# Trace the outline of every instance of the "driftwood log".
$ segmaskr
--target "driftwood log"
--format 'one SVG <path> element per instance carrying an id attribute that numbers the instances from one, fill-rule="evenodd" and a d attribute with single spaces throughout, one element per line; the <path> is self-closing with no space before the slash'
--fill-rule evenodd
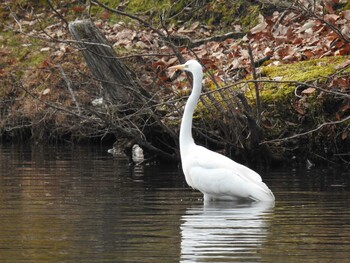
<path id="1" fill-rule="evenodd" d="M 125 153 L 130 153 L 130 149 L 132 145 L 137 143 L 143 148 L 147 150 L 153 158 L 155 154 L 159 158 L 166 159 L 170 161 L 178 160 L 178 155 L 174 153 L 174 149 L 165 149 L 169 146 L 159 143 L 165 139 L 157 137 L 161 134 L 167 134 L 174 143 L 171 147 L 176 147 L 177 135 L 172 132 L 160 121 L 160 116 L 152 105 L 156 103 L 138 81 L 134 73 L 125 65 L 119 60 L 115 51 L 105 37 L 92 21 L 88 19 L 71 22 L 69 25 L 69 30 L 73 37 L 95 79 L 99 81 L 101 87 L 104 107 L 108 109 L 104 114 L 96 113 L 96 117 L 105 119 L 106 125 L 111 126 L 116 133 L 117 141 L 113 147 L 125 148 L 117 150 L 124 150 Z"/>

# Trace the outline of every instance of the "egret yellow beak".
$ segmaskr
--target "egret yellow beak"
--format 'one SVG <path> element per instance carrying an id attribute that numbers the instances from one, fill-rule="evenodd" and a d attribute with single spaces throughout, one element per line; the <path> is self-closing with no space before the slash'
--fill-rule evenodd
<path id="1" fill-rule="evenodd" d="M 173 70 L 183 70 L 185 68 L 185 64 L 179 64 L 181 65 L 177 65 L 169 67 L 168 69 Z"/>

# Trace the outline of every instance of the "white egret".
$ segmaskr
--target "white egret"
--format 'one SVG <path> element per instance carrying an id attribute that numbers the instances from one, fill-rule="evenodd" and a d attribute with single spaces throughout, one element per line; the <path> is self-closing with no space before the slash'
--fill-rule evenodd
<path id="1" fill-rule="evenodd" d="M 245 166 L 235 162 L 227 157 L 216 152 L 211 151 L 201 146 L 195 144 L 192 135 L 192 119 L 195 108 L 201 93 L 203 73 L 201 64 L 194 60 L 188 60 L 185 64 L 169 67 L 169 69 L 180 69 L 192 73 L 193 79 L 193 88 L 185 107 L 180 129 L 180 151 L 182 166 L 186 181 L 190 187 L 198 190 L 204 194 L 204 201 L 217 200 L 236 200 L 243 199 L 255 201 L 274 201 L 275 197 L 271 191 L 262 180 L 259 174 Z"/>

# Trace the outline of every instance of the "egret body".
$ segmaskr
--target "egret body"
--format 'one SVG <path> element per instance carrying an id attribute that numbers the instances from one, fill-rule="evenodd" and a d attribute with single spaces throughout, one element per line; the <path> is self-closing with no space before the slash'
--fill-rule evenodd
<path id="1" fill-rule="evenodd" d="M 182 166 L 186 181 L 190 187 L 198 190 L 203 193 L 205 201 L 212 200 L 238 200 L 243 199 L 255 201 L 274 201 L 275 197 L 271 191 L 262 180 L 259 174 L 245 166 L 235 162 L 227 157 L 216 152 L 211 151 L 204 147 L 195 144 L 192 135 L 192 122 L 193 114 L 202 90 L 202 82 L 203 74 L 202 67 L 196 60 L 189 60 L 184 64 L 171 67 L 169 69 L 179 69 L 187 71 L 191 73 L 193 77 L 193 88 L 185 107 L 180 129 L 180 151 Z"/>

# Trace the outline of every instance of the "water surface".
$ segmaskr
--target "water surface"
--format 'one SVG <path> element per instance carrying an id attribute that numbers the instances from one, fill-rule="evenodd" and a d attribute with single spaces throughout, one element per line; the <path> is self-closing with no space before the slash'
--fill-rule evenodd
<path id="1" fill-rule="evenodd" d="M 349 172 L 344 170 L 300 169 L 293 168 L 260 172 L 276 196 L 276 203 L 255 203 L 251 204 L 223 202 L 204 204 L 201 194 L 188 188 L 178 166 L 158 166 L 130 167 L 126 160 L 116 159 L 109 155 L 105 147 L 26 147 L 18 145 L 0 146 L 0 262 L 346 262 L 350 257 L 350 237 Z"/>

